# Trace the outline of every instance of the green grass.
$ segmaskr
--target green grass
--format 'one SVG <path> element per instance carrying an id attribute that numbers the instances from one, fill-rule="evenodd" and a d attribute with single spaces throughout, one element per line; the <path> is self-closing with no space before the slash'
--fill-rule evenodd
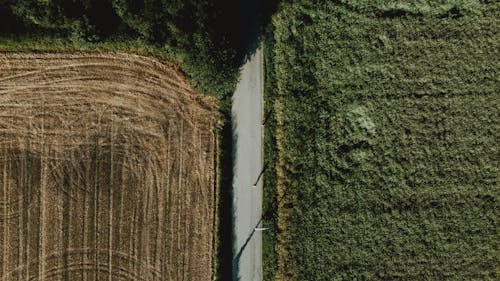
<path id="1" fill-rule="evenodd" d="M 285 232 L 278 232 L 283 262 L 277 273 L 286 280 L 498 280 L 500 276 L 499 232 L 500 160 L 499 140 L 500 136 L 500 62 L 497 57 L 500 40 L 500 3 L 491 1 L 398 1 L 381 0 L 375 1 L 284 1 L 273 20 L 274 37 L 272 75 L 276 80 L 275 87 L 269 87 L 281 107 L 278 129 L 285 135 L 280 141 L 282 165 L 287 177 L 280 187 L 287 198 L 279 213 L 287 213 Z M 272 254 L 265 244 L 264 258 Z"/>
<path id="2" fill-rule="evenodd" d="M 272 68 L 274 64 L 273 59 L 273 27 L 269 26 L 268 30 L 264 34 L 264 42 L 263 46 L 265 70 L 264 85 L 264 116 L 265 120 L 264 135 L 264 158 L 267 166 L 263 178 L 263 226 L 270 228 L 262 233 L 263 245 L 263 280 L 273 280 L 277 267 L 277 254 L 276 250 L 277 236 L 277 215 L 278 200 L 276 192 L 277 176 L 276 172 L 277 156 L 277 148 L 275 132 L 276 128 L 276 120 L 274 112 L 275 87 L 276 83 Z"/>

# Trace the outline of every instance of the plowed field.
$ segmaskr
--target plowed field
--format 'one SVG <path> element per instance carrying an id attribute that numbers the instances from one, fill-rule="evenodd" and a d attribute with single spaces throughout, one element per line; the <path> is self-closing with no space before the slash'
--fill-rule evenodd
<path id="1" fill-rule="evenodd" d="M 37 54 L 0 53 L 0 280 L 211 280 L 213 275 L 213 234 L 215 214 L 216 116 L 216 100 L 196 94 L 174 68 L 149 58 L 126 54 L 45 53 Z"/>

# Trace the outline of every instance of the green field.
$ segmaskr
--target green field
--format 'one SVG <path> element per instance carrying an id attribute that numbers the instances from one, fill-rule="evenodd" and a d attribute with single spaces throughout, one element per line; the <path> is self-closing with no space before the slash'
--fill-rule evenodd
<path id="1" fill-rule="evenodd" d="M 379 0 L 303 1 L 284 1 L 273 19 L 272 34 L 267 40 L 267 70 L 275 81 L 266 88 L 277 123 L 276 130 L 267 133 L 277 137 L 278 172 L 284 175 L 277 184 L 279 207 L 277 254 L 277 269 L 272 234 L 265 237 L 265 279 L 292 280 L 500 280 L 500 211 L 499 207 L 500 185 L 500 1 L 399 1 Z M 268 136 L 267 151 L 276 146 Z M 277 185 L 271 179 L 265 188 L 269 190 Z"/>

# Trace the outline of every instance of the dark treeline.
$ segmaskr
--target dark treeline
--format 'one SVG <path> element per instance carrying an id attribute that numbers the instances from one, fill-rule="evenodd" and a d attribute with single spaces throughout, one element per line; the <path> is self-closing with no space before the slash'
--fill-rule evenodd
<path id="1" fill-rule="evenodd" d="M 258 28 L 252 18 L 261 8 L 258 0 L 49 0 L 45 1 L 29 0 L 0 0 L 0 35 L 6 37 L 45 35 L 67 38 L 75 42 L 91 42 L 137 40 L 153 45 L 163 51 L 174 54 L 184 69 L 195 81 L 197 88 L 212 94 L 222 94 L 233 87 L 238 68 L 249 53 L 254 50 L 258 41 Z M 269 18 L 271 5 L 266 0 L 264 16 Z"/>

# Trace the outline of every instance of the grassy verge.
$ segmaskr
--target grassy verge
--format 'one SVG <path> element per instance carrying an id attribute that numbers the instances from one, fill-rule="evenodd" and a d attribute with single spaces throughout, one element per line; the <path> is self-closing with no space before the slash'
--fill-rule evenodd
<path id="1" fill-rule="evenodd" d="M 275 137 L 276 123 L 274 112 L 275 84 L 273 54 L 274 42 L 273 27 L 271 24 L 265 31 L 263 39 L 264 65 L 265 70 L 264 99 L 264 116 L 265 120 L 264 139 L 264 157 L 267 167 L 264 174 L 263 181 L 263 225 L 270 228 L 262 234 L 263 244 L 263 280 L 274 280 L 277 268 L 277 255 L 276 251 L 277 237 L 277 196 L 276 192 L 277 178 L 276 168 L 277 158 L 276 135 Z"/>
<path id="2" fill-rule="evenodd" d="M 280 204 L 280 213 L 286 213 L 286 233 L 278 233 L 280 278 L 291 280 L 498 280 L 499 244 L 497 227 L 500 215 L 497 205 L 500 197 L 500 152 L 497 141 L 500 137 L 499 65 L 496 50 L 500 40 L 500 8 L 498 3 L 489 1 L 408 1 L 403 4 L 391 0 L 371 1 L 285 1 L 274 19 L 274 68 L 275 86 L 271 87 L 275 101 L 283 110 L 279 112 L 280 159 L 285 177 L 280 189 L 287 197 L 286 204 Z"/>

